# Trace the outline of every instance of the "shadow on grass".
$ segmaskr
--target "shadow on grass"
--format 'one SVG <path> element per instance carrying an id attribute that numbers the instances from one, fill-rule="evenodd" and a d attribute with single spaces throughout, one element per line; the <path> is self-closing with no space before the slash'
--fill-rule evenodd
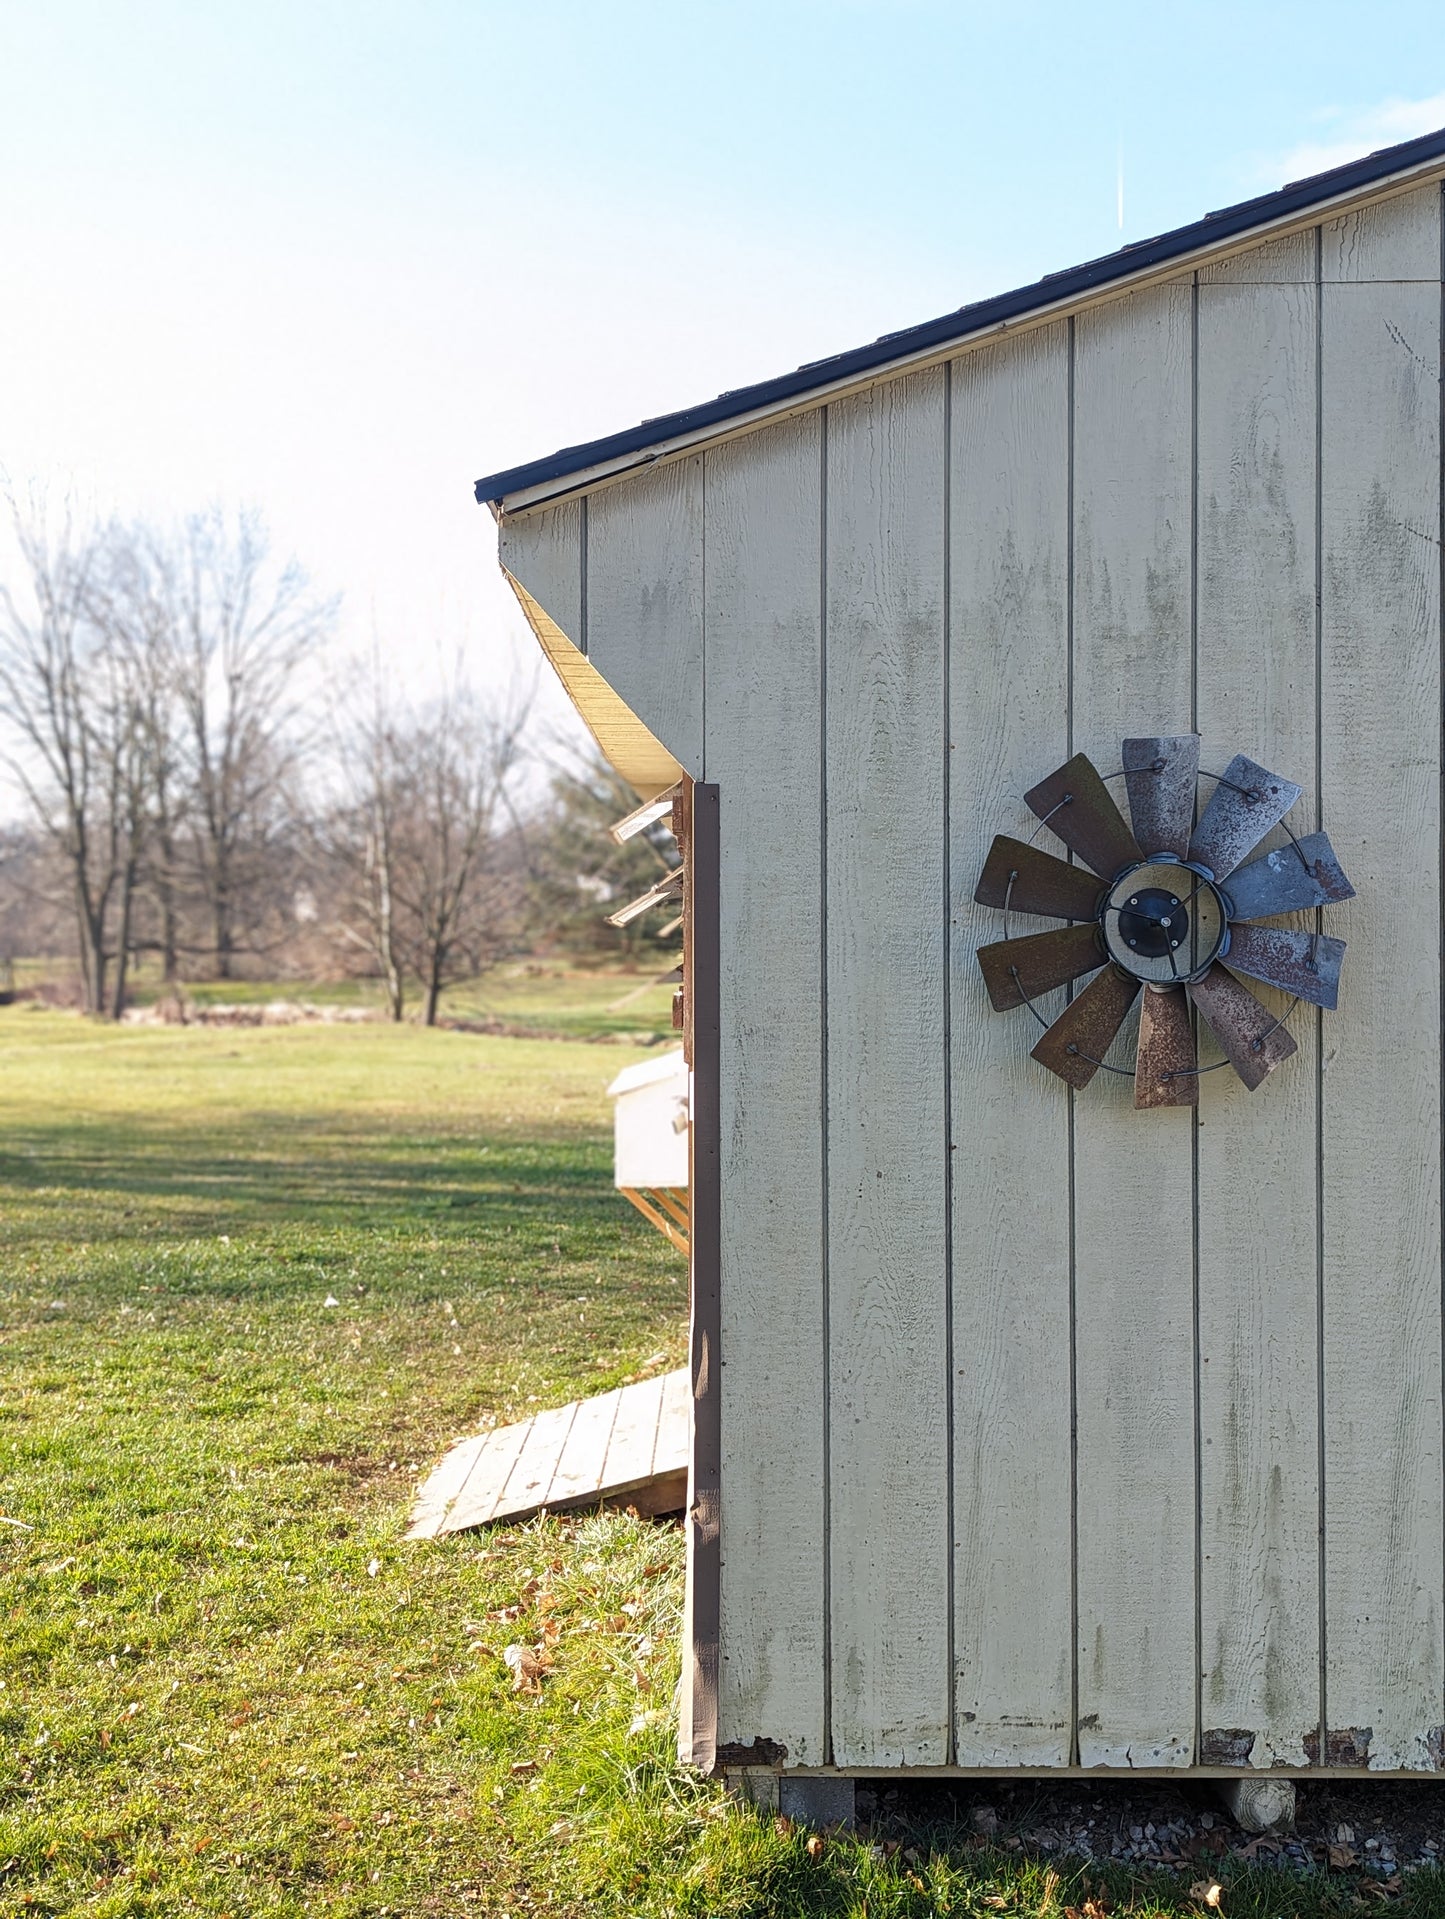
<path id="1" fill-rule="evenodd" d="M 155 1209 L 153 1225 L 182 1231 L 211 1216 L 258 1226 L 303 1218 L 359 1223 L 359 1213 L 375 1224 L 470 1213 L 502 1205 L 516 1214 L 595 1206 L 600 1216 L 617 1208 L 606 1144 L 572 1135 L 549 1140 L 410 1138 L 379 1142 L 374 1129 L 350 1135 L 319 1119 L 309 1123 L 290 1114 L 268 1127 L 265 1116 L 223 1135 L 166 1123 L 71 1123 L 11 1133 L 0 1156 L 0 1192 L 68 1238 L 76 1232 L 74 1196 L 83 1194 L 86 1210 L 106 1209 L 107 1200 Z"/>

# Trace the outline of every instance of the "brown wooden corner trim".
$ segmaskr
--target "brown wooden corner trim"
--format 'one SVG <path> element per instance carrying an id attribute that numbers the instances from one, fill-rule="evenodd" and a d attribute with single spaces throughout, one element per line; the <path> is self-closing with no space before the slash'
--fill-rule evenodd
<path id="1" fill-rule="evenodd" d="M 720 1620 L 720 1503 L 721 1481 L 720 1357 L 720 904 L 720 803 L 716 785 L 691 786 L 690 857 L 688 861 L 686 986 L 692 1084 L 692 1123 L 690 1133 L 690 1367 L 693 1413 L 688 1514 L 688 1583 L 685 1625 L 687 1664 L 679 1742 L 682 1761 L 710 1776 L 719 1769 L 717 1742 Z"/>

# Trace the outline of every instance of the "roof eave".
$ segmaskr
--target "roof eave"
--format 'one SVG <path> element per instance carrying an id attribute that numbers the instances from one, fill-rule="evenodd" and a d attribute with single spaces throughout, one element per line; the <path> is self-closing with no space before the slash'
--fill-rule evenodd
<path id="1" fill-rule="evenodd" d="M 1138 284 L 1177 274 L 1203 261 L 1315 223 L 1364 200 L 1409 189 L 1445 172 L 1445 129 L 1213 214 L 1189 225 L 808 366 L 609 436 L 484 477 L 475 484 L 476 500 L 504 513 L 516 512 L 595 487 L 628 471 L 740 433 L 868 384 L 922 366 L 1025 325 L 1039 324 Z"/>

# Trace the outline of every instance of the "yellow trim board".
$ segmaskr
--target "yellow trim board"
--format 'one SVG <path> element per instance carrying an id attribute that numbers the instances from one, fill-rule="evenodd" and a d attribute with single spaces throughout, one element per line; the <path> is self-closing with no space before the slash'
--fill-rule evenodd
<path id="1" fill-rule="evenodd" d="M 512 573 L 502 568 L 528 622 L 568 696 L 608 762 L 634 788 L 643 803 L 669 790 L 681 780 L 684 769 L 651 733 Z"/>

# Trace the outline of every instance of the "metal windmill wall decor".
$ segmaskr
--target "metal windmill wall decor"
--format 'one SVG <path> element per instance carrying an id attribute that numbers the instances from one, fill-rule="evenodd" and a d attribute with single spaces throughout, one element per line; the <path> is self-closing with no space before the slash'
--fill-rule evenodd
<path id="1" fill-rule="evenodd" d="M 1128 823 L 1087 755 L 1077 754 L 1024 796 L 1040 823 L 1030 841 L 996 836 L 974 895 L 978 902 L 1004 911 L 1004 938 L 977 953 L 990 999 L 998 1011 L 1026 1006 L 1045 1029 L 1031 1056 L 1079 1089 L 1101 1069 L 1134 1077 L 1136 1107 L 1197 1104 L 1200 1073 L 1230 1064 L 1251 1091 L 1297 1049 L 1286 1023 L 1299 1001 L 1334 1009 L 1345 942 L 1321 934 L 1260 923 L 1350 898 L 1353 892 L 1323 832 L 1299 838 L 1284 824 L 1289 844 L 1243 863 L 1299 799 L 1302 788 L 1238 754 L 1221 775 L 1201 771 L 1199 735 L 1125 739 L 1120 770 L 1107 777 L 1125 780 L 1130 812 Z M 1112 1065 L 1105 1056 L 1142 991 L 1135 1066 Z M 1097 975 L 1050 1024 L 1034 1003 L 1038 995 L 1089 974 Z M 1191 1003 L 1213 1032 L 1225 1057 L 1208 1067 L 1198 1064 Z M 1291 1007 L 1277 1018 L 1239 979 L 1241 974 L 1292 993 Z M 1065 919 L 1073 923 L 1058 930 L 1012 937 L 1010 912 Z M 1032 843 L 1046 825 L 1082 864 L 1070 865 Z M 1195 824 L 1196 790 L 1200 777 L 1215 784 Z"/>

